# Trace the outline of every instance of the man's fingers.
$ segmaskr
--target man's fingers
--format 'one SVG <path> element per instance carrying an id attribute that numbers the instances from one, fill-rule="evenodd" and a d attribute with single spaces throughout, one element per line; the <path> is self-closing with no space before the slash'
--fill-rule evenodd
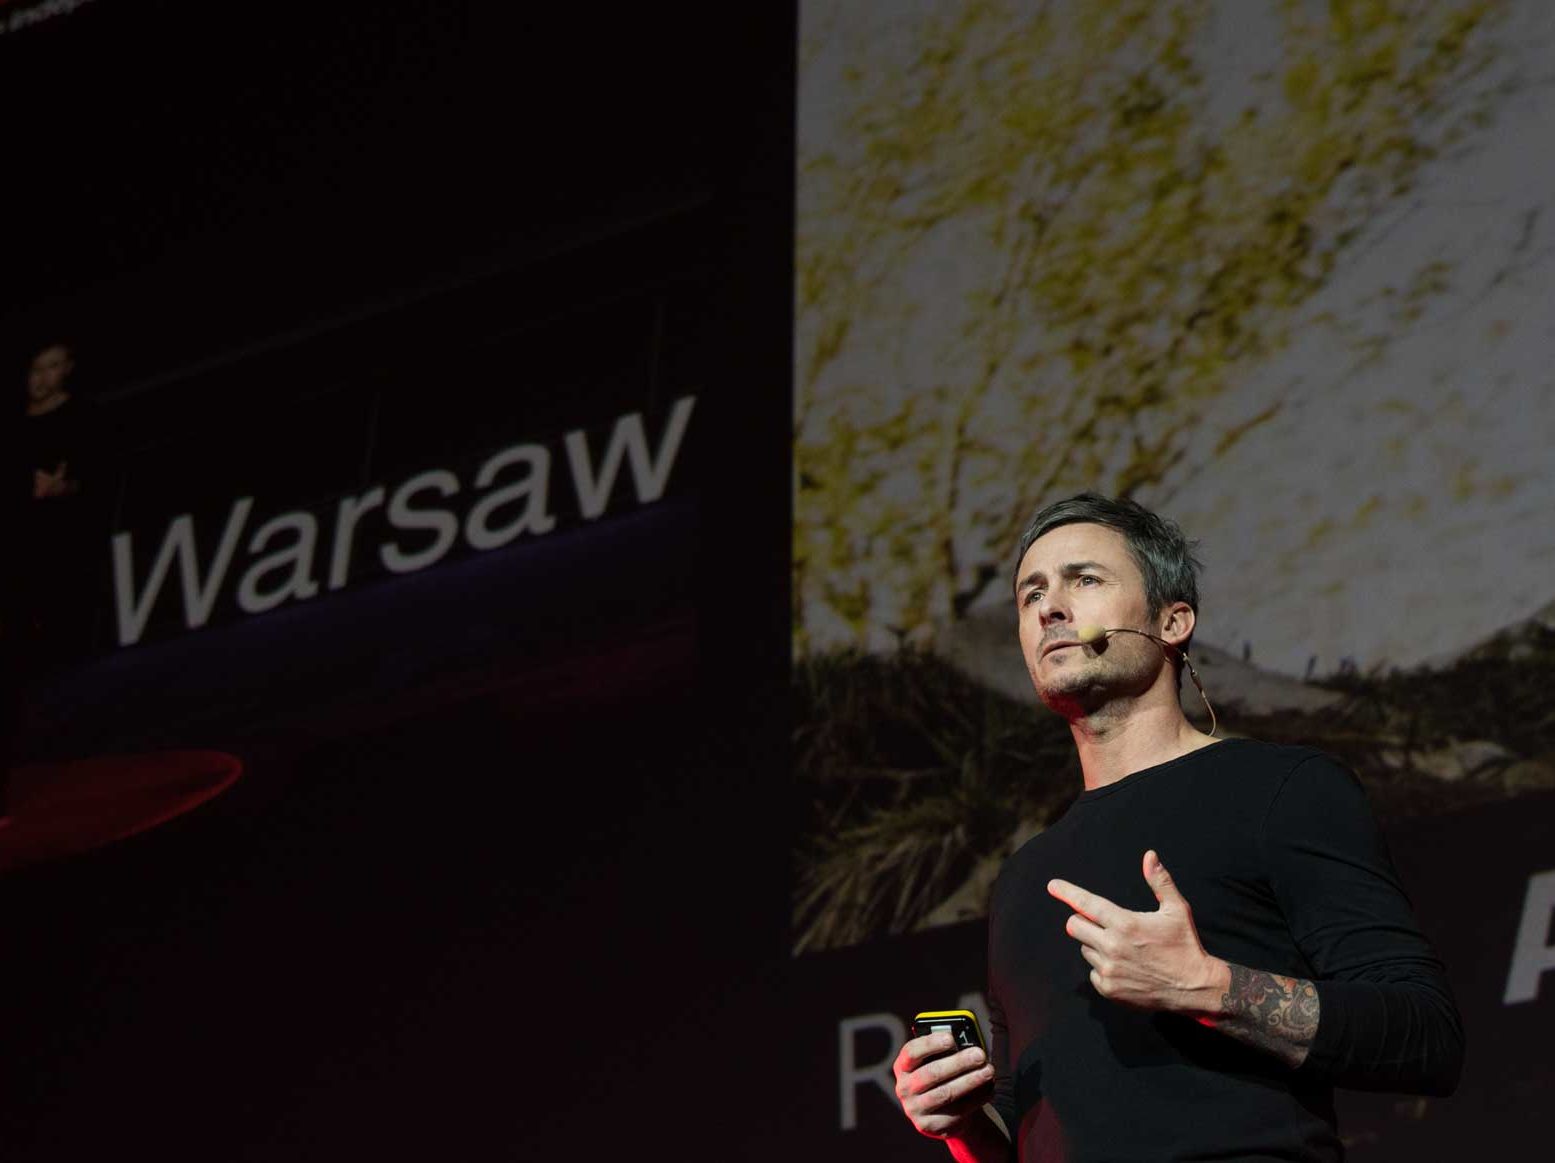
<path id="1" fill-rule="evenodd" d="M 899 1084 L 898 1093 L 904 1110 L 920 1133 L 940 1139 L 952 1133 L 966 1115 L 977 1110 L 990 1099 L 994 1080 L 994 1070 L 987 1063 L 951 1076 L 938 1085 L 918 1087 L 932 1067 L 941 1066 L 943 1062 L 934 1062 Z"/>
<path id="2" fill-rule="evenodd" d="M 1098 946 L 1104 937 L 1105 930 L 1081 914 L 1076 913 L 1071 916 L 1066 923 L 1065 930 L 1068 935 L 1080 942 L 1082 946 Z"/>
<path id="3" fill-rule="evenodd" d="M 965 1113 L 967 1109 L 980 1106 L 984 1100 L 983 1090 L 992 1084 L 994 1077 L 993 1067 L 986 1065 L 953 1078 L 924 1097 L 935 1106 L 937 1113 L 954 1115 Z"/>
<path id="4" fill-rule="evenodd" d="M 992 1081 L 994 1073 L 991 1065 L 983 1061 L 974 1066 L 963 1063 L 946 1060 L 929 1064 L 913 1080 L 920 1082 L 929 1081 L 922 1076 L 933 1074 L 932 1085 L 924 1085 L 908 1088 L 921 1096 L 923 1106 L 938 1110 L 963 1098 Z M 943 1067 L 945 1072 L 931 1071 L 929 1067 Z"/>
<path id="5" fill-rule="evenodd" d="M 904 1101 L 914 1096 L 930 1096 L 928 1105 L 937 1106 L 963 1093 L 972 1086 L 978 1085 L 992 1075 L 986 1056 L 980 1049 L 973 1047 L 954 1054 L 921 1063 L 907 1070 L 897 1069 L 897 1093 Z M 963 1086 L 959 1081 L 969 1077 L 973 1078 L 972 1082 Z M 907 1054 L 904 1046 L 903 1055 L 898 1057 L 898 1068 Z"/>
<path id="6" fill-rule="evenodd" d="M 1106 926 L 1114 922 L 1123 911 L 1115 904 L 1107 899 L 1061 879 L 1053 879 L 1046 885 L 1049 893 L 1098 925 Z"/>
<path id="7" fill-rule="evenodd" d="M 956 1048 L 956 1041 L 954 1036 L 947 1032 L 941 1031 L 911 1039 L 903 1045 L 893 1066 L 894 1071 L 899 1075 L 909 1073 L 923 1065 L 926 1061 Z"/>
<path id="8" fill-rule="evenodd" d="M 991 1074 L 987 1078 L 976 1082 L 971 1090 L 940 1108 L 939 1114 L 958 1118 L 979 1110 L 991 1099 L 987 1091 L 992 1085 L 993 1080 Z"/>

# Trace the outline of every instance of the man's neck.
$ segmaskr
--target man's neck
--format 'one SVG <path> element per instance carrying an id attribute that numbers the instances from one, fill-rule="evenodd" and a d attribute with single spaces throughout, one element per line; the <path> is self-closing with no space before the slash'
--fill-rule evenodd
<path id="1" fill-rule="evenodd" d="M 1081 765 L 1086 791 L 1110 785 L 1133 773 L 1163 763 L 1220 741 L 1194 728 L 1185 717 L 1174 695 L 1170 702 L 1137 700 L 1128 705 L 1111 704 L 1070 723 Z"/>
<path id="2" fill-rule="evenodd" d="M 71 399 L 68 391 L 60 390 L 38 400 L 28 400 L 27 415 L 31 417 L 39 416 L 53 411 Z"/>

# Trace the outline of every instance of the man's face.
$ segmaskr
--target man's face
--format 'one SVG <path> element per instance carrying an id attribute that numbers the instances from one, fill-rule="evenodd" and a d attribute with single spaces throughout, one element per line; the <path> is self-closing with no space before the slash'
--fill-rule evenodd
<path id="1" fill-rule="evenodd" d="M 35 356 L 29 368 L 28 383 L 29 395 L 32 400 L 39 401 L 46 399 L 63 389 L 73 367 L 73 361 L 68 350 L 61 346 L 55 345 L 44 349 Z"/>
<path id="2" fill-rule="evenodd" d="M 1061 526 L 1041 536 L 1029 547 L 1017 571 L 1016 595 L 1020 645 L 1033 685 L 1044 703 L 1063 714 L 1090 710 L 1115 697 L 1141 694 L 1155 682 L 1166 662 L 1161 646 L 1135 634 L 1120 634 L 1088 645 L 1077 642 L 1080 628 L 1090 626 L 1105 629 L 1125 627 L 1160 634 L 1150 615 L 1144 581 L 1121 533 L 1101 525 L 1082 523 Z"/>

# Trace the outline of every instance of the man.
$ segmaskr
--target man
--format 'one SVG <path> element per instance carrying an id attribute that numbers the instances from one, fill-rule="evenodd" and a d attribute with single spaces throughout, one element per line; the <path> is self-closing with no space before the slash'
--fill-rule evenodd
<path id="1" fill-rule="evenodd" d="M 68 453 L 76 450 L 68 446 L 69 439 L 76 436 L 78 407 L 73 404 L 75 398 L 68 388 L 69 377 L 74 369 L 74 360 L 70 349 L 62 343 L 51 343 L 35 353 L 28 370 L 26 413 L 33 473 L 32 496 L 36 501 L 75 495 L 80 486 L 79 479 L 70 475 Z"/>
<path id="2" fill-rule="evenodd" d="M 95 400 L 72 389 L 75 355 L 66 343 L 52 342 L 38 348 L 28 366 L 23 420 L 11 434 L 15 444 L 10 520 L 15 520 L 14 536 L 24 551 L 18 555 L 25 565 L 13 580 L 10 598 L 21 615 L 21 647 L 32 662 L 40 664 L 71 660 L 87 648 L 92 627 L 98 584 L 99 539 L 105 538 L 107 509 L 102 477 L 102 423 Z"/>
<path id="3" fill-rule="evenodd" d="M 989 900 L 988 994 L 992 1061 L 975 1047 L 952 1054 L 948 1033 L 909 1040 L 895 1061 L 898 1097 L 919 1132 L 945 1140 L 956 1159 L 1034 1161 L 1212 1159 L 1341 1160 L 1332 1095 L 1333 1086 L 1445 1095 L 1455 1088 L 1464 1050 L 1461 1023 L 1441 962 L 1419 931 L 1359 783 L 1348 770 L 1318 750 L 1204 735 L 1180 711 L 1180 670 L 1197 621 L 1197 563 L 1179 528 L 1135 504 L 1085 493 L 1042 509 L 1021 538 L 1015 582 L 1020 647 L 1039 698 L 1070 722 L 1085 788 L 1065 815 L 1008 859 Z"/>

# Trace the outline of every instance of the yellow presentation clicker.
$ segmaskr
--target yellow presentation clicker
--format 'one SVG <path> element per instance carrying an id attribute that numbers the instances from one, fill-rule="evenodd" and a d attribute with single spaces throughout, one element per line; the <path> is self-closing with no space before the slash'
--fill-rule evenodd
<path id="1" fill-rule="evenodd" d="M 958 1051 L 974 1046 L 986 1050 L 986 1045 L 976 1016 L 971 1010 L 924 1011 L 915 1015 L 912 1025 L 912 1035 L 916 1037 L 943 1031 L 949 1032 L 955 1037 Z"/>

